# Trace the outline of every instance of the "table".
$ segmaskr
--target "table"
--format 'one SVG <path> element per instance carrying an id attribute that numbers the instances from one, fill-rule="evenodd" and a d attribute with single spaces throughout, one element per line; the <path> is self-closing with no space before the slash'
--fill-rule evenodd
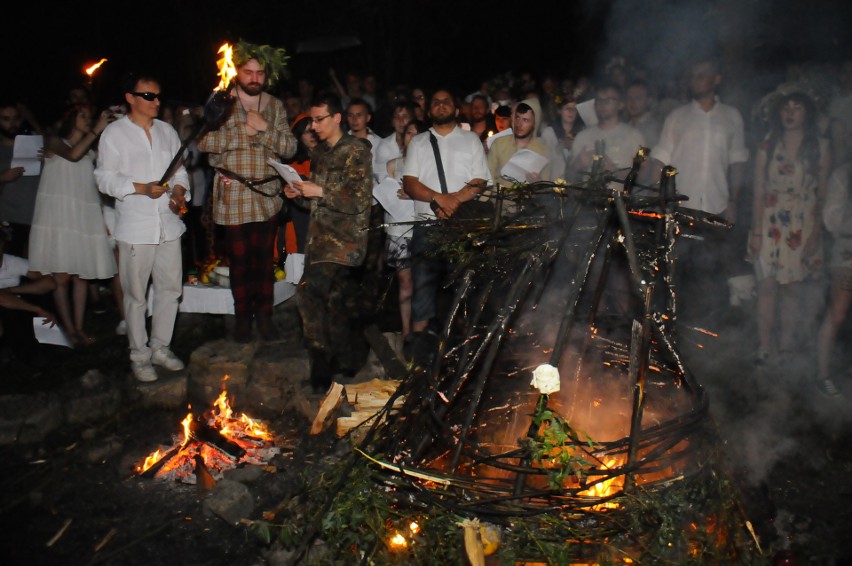
<path id="1" fill-rule="evenodd" d="M 234 314 L 233 297 L 229 288 L 198 284 L 200 285 L 184 285 L 182 298 L 179 307 L 179 312 L 219 314 Z M 276 281 L 274 285 L 274 304 L 277 305 L 294 296 L 296 287 L 300 280 L 304 267 L 304 254 L 289 254 L 285 261 L 286 276 L 284 280 Z M 148 310 L 151 314 L 154 297 L 153 289 L 149 289 L 148 298 Z"/>

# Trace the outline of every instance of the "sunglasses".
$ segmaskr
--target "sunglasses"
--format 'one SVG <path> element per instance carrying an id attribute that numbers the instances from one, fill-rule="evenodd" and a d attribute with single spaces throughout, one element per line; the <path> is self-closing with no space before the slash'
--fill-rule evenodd
<path id="1" fill-rule="evenodd" d="M 133 96 L 139 97 L 147 101 L 151 102 L 160 98 L 160 93 L 144 92 L 129 92 Z"/>

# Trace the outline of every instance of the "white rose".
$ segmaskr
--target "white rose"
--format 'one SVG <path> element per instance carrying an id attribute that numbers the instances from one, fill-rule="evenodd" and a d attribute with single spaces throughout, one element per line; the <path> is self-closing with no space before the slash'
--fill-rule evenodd
<path id="1" fill-rule="evenodd" d="M 549 394 L 560 390 L 560 376 L 557 368 L 549 364 L 541 364 L 533 372 L 533 376 L 531 385 L 539 390 L 543 394 Z"/>

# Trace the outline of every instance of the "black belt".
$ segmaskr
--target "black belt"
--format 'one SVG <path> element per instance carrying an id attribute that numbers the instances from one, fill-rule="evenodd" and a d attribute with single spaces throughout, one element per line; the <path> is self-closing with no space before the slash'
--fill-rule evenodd
<path id="1" fill-rule="evenodd" d="M 280 178 L 277 174 L 263 179 L 249 179 L 229 170 L 218 167 L 213 168 L 222 176 L 237 181 L 256 193 L 269 197 L 279 196 L 281 193 L 268 194 L 255 188 Z"/>

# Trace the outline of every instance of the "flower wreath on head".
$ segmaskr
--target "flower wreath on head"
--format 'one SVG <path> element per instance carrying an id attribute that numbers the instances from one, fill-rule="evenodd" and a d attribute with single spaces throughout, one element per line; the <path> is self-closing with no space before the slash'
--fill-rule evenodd
<path id="1" fill-rule="evenodd" d="M 821 97 L 816 92 L 812 85 L 802 81 L 789 81 L 781 84 L 773 91 L 765 95 L 757 104 L 755 114 L 758 121 L 764 126 L 769 123 L 771 113 L 781 99 L 791 94 L 798 93 L 803 94 L 812 99 L 815 106 L 819 108 Z"/>
<path id="2" fill-rule="evenodd" d="M 256 59 L 260 65 L 264 68 L 267 76 L 267 88 L 274 86 L 281 77 L 286 76 L 286 68 L 289 58 L 284 48 L 276 48 L 269 45 L 262 45 L 250 43 L 244 40 L 240 39 L 234 48 L 233 53 L 235 66 L 240 67 L 252 59 Z"/>

